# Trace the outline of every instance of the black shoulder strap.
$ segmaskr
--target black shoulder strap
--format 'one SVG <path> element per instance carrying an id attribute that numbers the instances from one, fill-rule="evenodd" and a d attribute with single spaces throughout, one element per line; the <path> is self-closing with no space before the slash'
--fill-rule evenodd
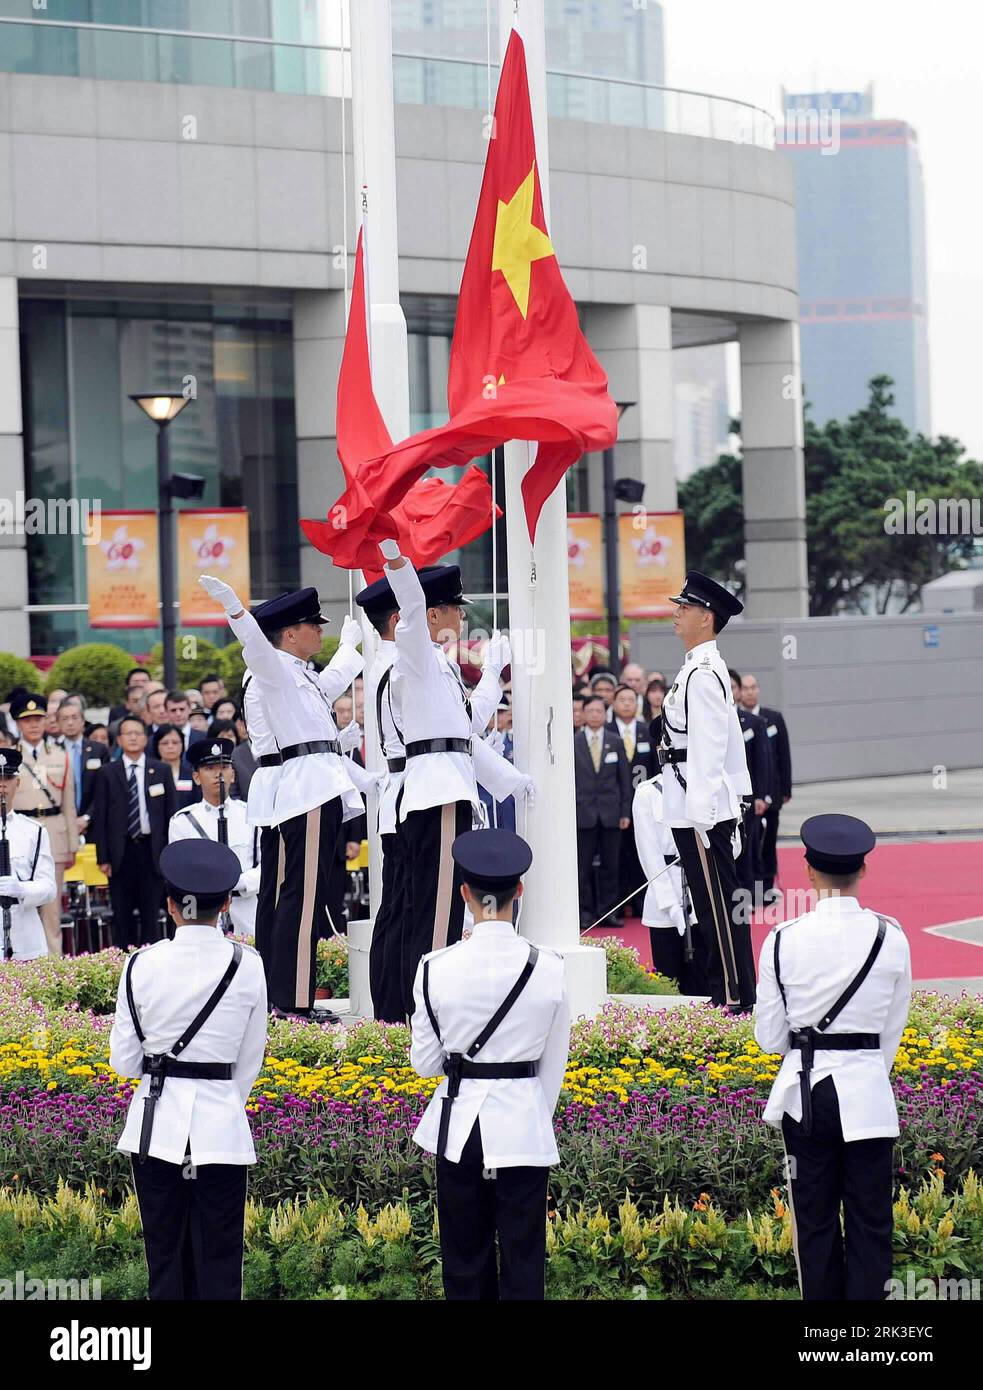
<path id="1" fill-rule="evenodd" d="M 507 996 L 491 1019 L 467 1051 L 467 1057 L 473 1057 L 488 1040 L 509 1012 L 525 987 L 538 959 L 538 949 L 530 943 L 528 958 L 521 973 Z"/>
<path id="2" fill-rule="evenodd" d="M 128 1006 L 133 1024 L 138 1040 L 142 1043 L 145 1037 L 139 1021 L 133 996 L 131 975 L 135 962 L 139 953 L 134 951 L 127 963 L 125 974 L 125 986 Z"/>
<path id="3" fill-rule="evenodd" d="M 467 1050 L 466 1056 L 471 1058 L 483 1047 L 507 1015 L 525 987 L 538 959 L 538 949 L 530 943 L 529 955 L 520 975 L 504 1000 L 477 1038 Z M 422 985 L 425 1006 L 434 1032 L 438 1041 L 442 1044 L 440 1032 L 429 994 L 429 969 L 430 963 L 429 959 L 424 961 Z"/>
<path id="4" fill-rule="evenodd" d="M 443 1043 L 442 1042 L 435 1014 L 432 1007 L 429 992 L 429 973 L 430 959 L 424 960 L 422 984 L 424 1003 L 434 1032 L 439 1043 Z"/>
<path id="5" fill-rule="evenodd" d="M 254 825 L 253 838 L 252 867 L 256 867 L 258 860 L 258 845 L 259 827 Z"/>
<path id="6" fill-rule="evenodd" d="M 376 693 L 377 737 L 384 757 L 385 755 L 385 741 L 382 723 L 382 703 L 389 686 L 392 672 L 392 665 L 385 670 L 379 682 Z M 391 692 L 388 699 L 390 716 L 397 735 L 401 743 L 405 742 L 402 732 L 397 725 L 392 707 Z"/>
<path id="7" fill-rule="evenodd" d="M 191 822 L 199 836 L 206 839 L 212 838 L 207 833 L 198 820 L 190 810 L 184 813 Z"/>
<path id="8" fill-rule="evenodd" d="M 173 1056 L 179 1056 L 191 1041 L 215 1009 L 225 993 L 238 969 L 242 956 L 242 945 L 238 942 L 233 942 L 233 954 L 225 973 L 200 1011 L 171 1050 Z"/>
<path id="9" fill-rule="evenodd" d="M 783 1003 L 787 1011 L 787 1000 L 784 987 L 781 979 L 780 968 L 780 949 L 781 931 L 775 931 L 773 954 L 774 970 L 776 979 L 781 995 Z"/>
<path id="10" fill-rule="evenodd" d="M 243 723 L 246 729 L 247 737 L 249 733 L 248 726 L 248 722 L 246 718 L 245 706 L 246 692 L 252 679 L 252 672 L 245 677 L 240 690 L 240 704 Z"/>
<path id="11" fill-rule="evenodd" d="M 30 876 L 32 881 L 36 870 L 39 858 L 41 848 L 43 828 L 39 825 L 35 846 Z"/>
<path id="12" fill-rule="evenodd" d="M 877 933 L 869 953 L 859 972 L 831 1008 L 815 1027 L 820 1030 L 825 1030 L 840 1013 L 857 991 L 869 973 L 879 953 L 886 934 L 887 924 L 886 919 L 878 914 L 878 926 Z"/>

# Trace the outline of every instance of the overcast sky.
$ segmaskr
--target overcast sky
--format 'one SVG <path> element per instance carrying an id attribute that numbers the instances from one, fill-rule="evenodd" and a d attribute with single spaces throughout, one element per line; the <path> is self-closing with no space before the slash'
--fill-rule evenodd
<path id="1" fill-rule="evenodd" d="M 809 6 L 789 0 L 662 0 L 666 28 L 667 84 L 741 98 L 780 114 L 782 85 L 791 91 L 860 90 L 873 81 L 875 117 L 905 119 L 917 131 L 926 196 L 932 430 L 959 437 L 973 457 L 983 459 L 983 162 L 980 156 L 983 95 L 983 7 L 972 0 L 825 0 Z"/>

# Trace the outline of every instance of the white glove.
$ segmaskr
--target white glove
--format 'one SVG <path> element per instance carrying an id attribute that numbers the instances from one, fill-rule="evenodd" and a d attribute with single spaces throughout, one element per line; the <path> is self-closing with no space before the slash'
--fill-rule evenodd
<path id="1" fill-rule="evenodd" d="M 390 562 L 399 558 L 401 553 L 397 539 L 390 538 L 380 542 L 380 550 L 385 559 Z"/>
<path id="2" fill-rule="evenodd" d="M 360 623 L 352 617 L 346 617 L 343 623 L 340 634 L 340 643 L 356 647 L 361 643 L 363 634 Z"/>
<path id="3" fill-rule="evenodd" d="M 339 741 L 342 752 L 347 752 L 359 746 L 361 742 L 362 732 L 360 725 L 356 721 L 352 721 L 339 732 Z"/>
<path id="4" fill-rule="evenodd" d="M 678 903 L 668 909 L 668 914 L 674 928 L 680 936 L 685 936 L 686 926 L 686 919 L 683 909 Z"/>
<path id="5" fill-rule="evenodd" d="M 199 581 L 211 597 L 217 600 L 223 608 L 226 614 L 230 615 L 243 611 L 243 605 L 232 587 L 218 578 L 208 575 L 201 575 Z"/>
<path id="6" fill-rule="evenodd" d="M 518 788 L 519 793 L 525 796 L 527 808 L 531 808 L 535 805 L 536 793 L 536 786 L 532 777 L 527 775 L 520 784 Z"/>
<path id="7" fill-rule="evenodd" d="M 738 822 L 733 833 L 731 843 L 732 855 L 735 860 L 740 858 L 743 848 L 740 822 Z"/>
<path id="8" fill-rule="evenodd" d="M 0 897 L 20 900 L 24 895 L 25 885 L 15 876 L 0 877 Z"/>
<path id="9" fill-rule="evenodd" d="M 493 669 L 498 676 L 505 667 L 511 663 L 512 657 L 508 635 L 496 629 L 492 634 L 486 646 L 484 660 L 485 667 Z"/>
<path id="10" fill-rule="evenodd" d="M 697 824 L 693 826 L 694 831 L 699 838 L 706 849 L 710 849 L 710 844 L 708 832 L 711 827 L 708 825 L 701 825 Z"/>

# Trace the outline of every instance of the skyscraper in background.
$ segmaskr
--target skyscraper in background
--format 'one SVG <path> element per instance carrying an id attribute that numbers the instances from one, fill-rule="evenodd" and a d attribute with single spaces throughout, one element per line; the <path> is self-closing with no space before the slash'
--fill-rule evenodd
<path id="1" fill-rule="evenodd" d="M 865 403 L 869 378 L 885 373 L 894 379 L 895 411 L 910 429 L 930 432 L 929 366 L 924 199 L 917 133 L 902 119 L 874 119 L 871 88 L 862 93 L 784 93 L 785 139 L 778 142 L 795 164 L 797 227 L 803 392 L 817 424 L 850 415 Z M 805 112 L 833 113 L 839 121 L 838 140 L 827 145 L 801 137 Z"/>

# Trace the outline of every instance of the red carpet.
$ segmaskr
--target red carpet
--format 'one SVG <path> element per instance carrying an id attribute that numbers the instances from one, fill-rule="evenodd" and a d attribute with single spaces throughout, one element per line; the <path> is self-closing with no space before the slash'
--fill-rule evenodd
<path id="1" fill-rule="evenodd" d="M 927 933 L 929 927 L 983 916 L 983 841 L 931 842 L 907 844 L 883 843 L 872 855 L 858 894 L 861 903 L 899 919 L 911 945 L 914 980 L 983 976 L 983 947 Z M 779 850 L 779 887 L 786 891 L 808 888 L 801 848 L 790 847 Z M 591 936 L 616 934 L 638 950 L 644 963 L 652 964 L 648 932 L 637 919 L 629 919 L 620 932 L 601 926 Z M 781 916 L 752 926 L 755 956 L 757 960 L 764 937 Z"/>

